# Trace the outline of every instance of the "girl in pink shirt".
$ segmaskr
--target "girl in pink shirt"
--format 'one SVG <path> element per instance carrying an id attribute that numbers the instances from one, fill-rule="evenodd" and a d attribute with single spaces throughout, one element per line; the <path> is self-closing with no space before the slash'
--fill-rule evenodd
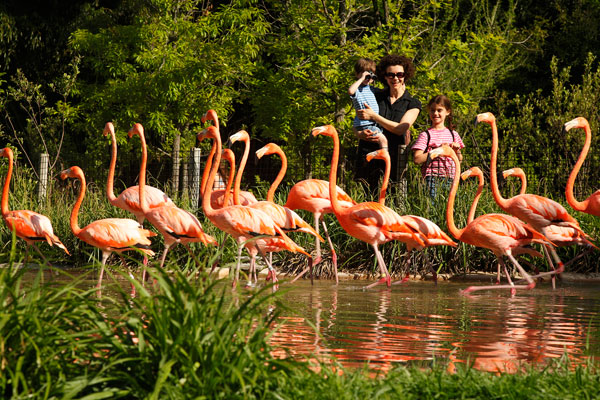
<path id="1" fill-rule="evenodd" d="M 437 190 L 440 185 L 448 187 L 454 175 L 455 167 L 454 163 L 449 157 L 439 157 L 432 161 L 429 157 L 429 151 L 444 144 L 448 144 L 455 150 L 460 161 L 462 161 L 462 155 L 460 149 L 464 148 L 464 144 L 458 133 L 453 129 L 452 118 L 452 109 L 450 99 L 444 95 L 437 95 L 430 100 L 427 107 L 431 124 L 429 129 L 420 133 L 412 148 L 415 163 L 422 165 L 421 170 L 422 174 L 425 179 L 427 188 L 430 196 L 434 198 L 437 194 Z M 450 128 L 446 128 L 446 119 Z"/>

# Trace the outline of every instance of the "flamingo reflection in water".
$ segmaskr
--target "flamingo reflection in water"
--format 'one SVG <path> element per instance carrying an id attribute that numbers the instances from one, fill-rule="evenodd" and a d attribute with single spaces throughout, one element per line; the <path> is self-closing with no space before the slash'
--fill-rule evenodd
<path id="1" fill-rule="evenodd" d="M 479 307 L 470 314 L 470 325 L 477 328 L 469 331 L 469 339 L 463 342 L 453 342 L 454 349 L 449 353 L 447 370 L 452 373 L 456 371 L 458 363 L 468 365 L 480 370 L 498 374 L 522 372 L 531 366 L 544 367 L 550 360 L 568 356 L 572 369 L 587 362 L 582 350 L 587 337 L 586 324 L 578 314 L 566 313 L 565 296 L 560 294 L 552 294 L 550 299 L 535 296 L 502 298 L 503 297 L 487 298 L 488 306 L 483 310 Z M 540 307 L 551 304 L 544 314 L 540 315 Z M 490 305 L 494 301 L 498 301 L 497 307 Z"/>

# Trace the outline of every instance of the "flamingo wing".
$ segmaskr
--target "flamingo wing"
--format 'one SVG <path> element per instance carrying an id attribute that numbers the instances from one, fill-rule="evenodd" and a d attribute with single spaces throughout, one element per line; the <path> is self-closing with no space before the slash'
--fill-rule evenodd
<path id="1" fill-rule="evenodd" d="M 5 222 L 9 228 L 15 226 L 16 235 L 25 240 L 30 242 L 39 241 L 45 241 L 51 245 L 55 245 L 63 250 L 68 254 L 70 254 L 64 245 L 54 233 L 50 219 L 44 215 L 28 210 L 15 210 L 9 211 L 5 218 Z"/>
<path id="2" fill-rule="evenodd" d="M 139 187 L 136 185 L 126 189 L 117 197 L 118 206 L 135 214 L 143 213 L 139 204 Z M 173 201 L 162 191 L 152 186 L 145 186 L 147 203 L 150 209 L 165 206 L 170 206 L 174 205 Z"/>
<path id="3" fill-rule="evenodd" d="M 532 194 L 517 195 L 511 199 L 510 213 L 523 221 L 538 227 L 542 227 L 550 225 L 569 226 L 580 230 L 578 222 L 573 217 L 569 215 L 565 208 L 560 204 L 548 198 Z"/>
<path id="4" fill-rule="evenodd" d="M 177 240 L 183 240 L 198 239 L 205 244 L 217 244 L 216 240 L 209 235 L 206 234 L 202 228 L 200 221 L 192 213 L 174 206 L 165 206 L 150 210 L 146 215 L 156 229 L 163 233 L 163 235 L 168 235 Z"/>
<path id="5" fill-rule="evenodd" d="M 403 215 L 403 219 L 417 231 L 421 234 L 421 238 L 427 246 L 438 245 L 448 245 L 456 247 L 457 245 L 439 226 L 432 221 L 420 216 L 410 215 Z"/>
<path id="6" fill-rule="evenodd" d="M 154 232 L 144 229 L 137 221 L 129 219 L 113 218 L 109 218 L 95 221 L 84 227 L 78 236 L 83 241 L 104 251 L 116 251 L 118 252 L 128 250 L 133 247 L 143 249 L 146 254 L 152 255 L 155 253 L 148 248 L 151 244 L 149 237 L 157 235 Z"/>
<path id="7" fill-rule="evenodd" d="M 305 221 L 295 212 L 287 207 L 275 203 L 270 201 L 260 201 L 251 205 L 252 208 L 261 210 L 270 216 L 276 224 L 286 232 L 293 231 L 309 233 L 323 241 L 322 237 L 316 232 L 316 230 Z"/>

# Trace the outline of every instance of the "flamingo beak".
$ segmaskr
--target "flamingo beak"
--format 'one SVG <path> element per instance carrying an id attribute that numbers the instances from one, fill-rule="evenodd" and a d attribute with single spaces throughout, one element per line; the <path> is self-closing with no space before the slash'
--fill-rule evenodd
<path id="1" fill-rule="evenodd" d="M 509 169 L 502 172 L 503 178 L 505 179 L 510 176 L 512 176 L 515 172 L 515 170 L 513 169 Z"/>
<path id="2" fill-rule="evenodd" d="M 569 131 L 569 130 L 578 126 L 579 126 L 579 118 L 576 118 L 564 124 L 563 127 L 562 133 L 564 134 Z"/>
<path id="3" fill-rule="evenodd" d="M 267 146 L 265 146 L 260 149 L 256 151 L 256 157 L 259 159 L 261 159 L 266 153 L 268 149 Z"/>
<path id="4" fill-rule="evenodd" d="M 466 171 L 465 171 L 461 174 L 461 178 L 462 180 L 466 180 L 468 178 L 472 175 L 472 171 L 470 169 Z"/>
<path id="5" fill-rule="evenodd" d="M 107 122 L 103 131 L 103 135 L 106 136 L 110 133 L 114 133 L 114 126 L 112 122 Z"/>
<path id="6" fill-rule="evenodd" d="M 325 132 L 327 128 L 325 126 L 322 126 L 314 128 L 313 129 L 311 132 L 312 136 L 316 136 L 321 134 Z"/>
<path id="7" fill-rule="evenodd" d="M 228 138 L 228 146 L 230 146 L 237 141 L 241 139 L 242 135 L 242 131 L 240 131 L 232 135 Z"/>
<path id="8" fill-rule="evenodd" d="M 60 176 L 61 180 L 65 180 L 69 175 L 71 171 L 69 170 L 71 169 L 67 169 L 60 172 Z"/>
<path id="9" fill-rule="evenodd" d="M 373 151 L 375 152 L 371 152 L 366 155 L 366 160 L 369 162 L 373 159 L 377 157 L 378 153 L 378 151 Z"/>

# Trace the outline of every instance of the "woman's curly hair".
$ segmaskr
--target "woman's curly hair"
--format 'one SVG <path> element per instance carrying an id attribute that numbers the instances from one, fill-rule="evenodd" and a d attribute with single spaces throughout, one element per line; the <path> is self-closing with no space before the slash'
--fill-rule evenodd
<path id="1" fill-rule="evenodd" d="M 413 63 L 411 59 L 405 56 L 394 54 L 390 54 L 385 56 L 381 59 L 377 65 L 376 72 L 378 79 L 382 82 L 387 86 L 387 83 L 385 79 L 385 75 L 386 71 L 389 66 L 399 65 L 403 66 L 405 74 L 405 82 L 411 79 L 415 74 L 416 70 Z"/>

